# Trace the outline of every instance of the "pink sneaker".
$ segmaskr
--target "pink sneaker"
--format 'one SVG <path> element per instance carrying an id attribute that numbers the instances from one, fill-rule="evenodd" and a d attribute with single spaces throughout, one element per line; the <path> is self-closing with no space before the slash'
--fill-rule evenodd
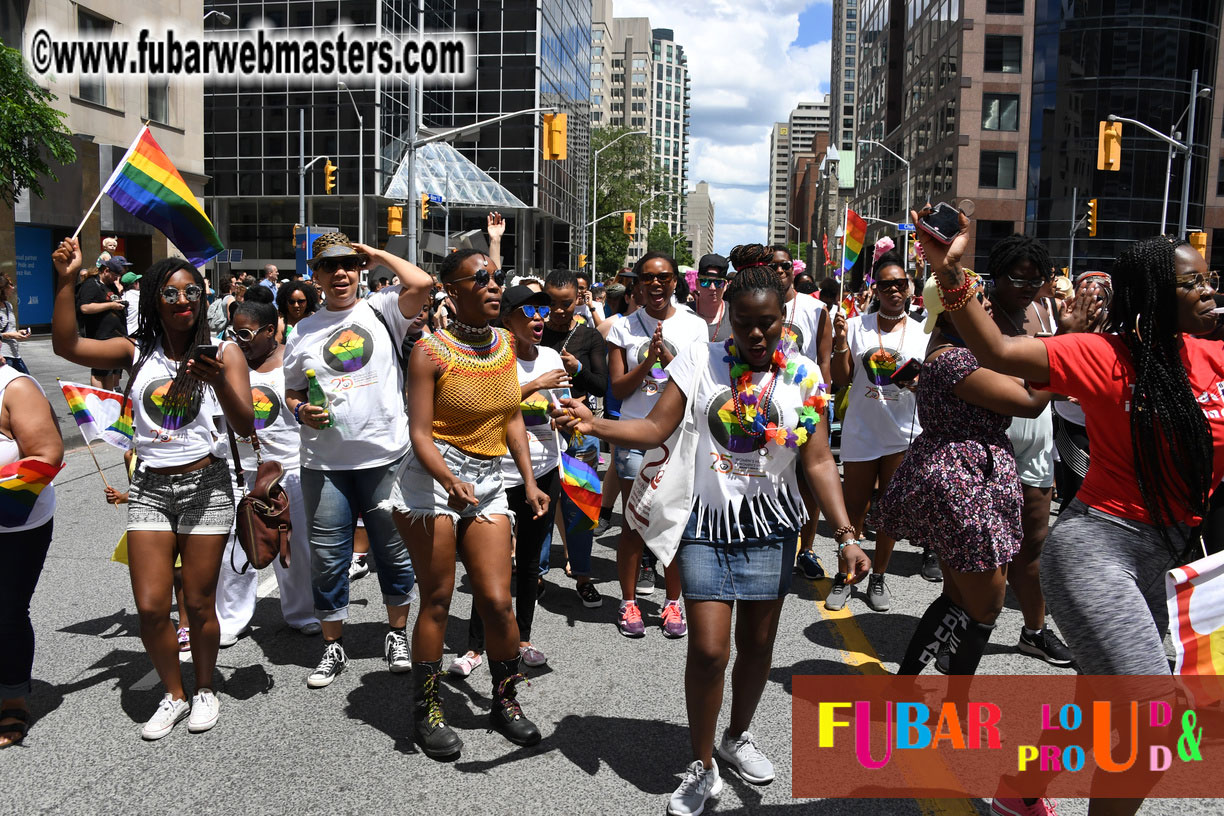
<path id="1" fill-rule="evenodd" d="M 620 610 L 618 621 L 618 629 L 623 636 L 634 638 L 644 637 L 645 629 L 640 610 L 636 602 L 629 602 Z"/>
<path id="2" fill-rule="evenodd" d="M 1003 816 L 1058 816 L 1056 812 L 1056 800 L 1041 798 L 1031 805 L 1027 805 L 1022 798 L 993 798 L 991 812 Z"/>
<path id="3" fill-rule="evenodd" d="M 687 634 L 687 627 L 679 601 L 670 601 L 665 604 L 662 613 L 662 628 L 665 636 L 669 638 L 681 638 Z"/>

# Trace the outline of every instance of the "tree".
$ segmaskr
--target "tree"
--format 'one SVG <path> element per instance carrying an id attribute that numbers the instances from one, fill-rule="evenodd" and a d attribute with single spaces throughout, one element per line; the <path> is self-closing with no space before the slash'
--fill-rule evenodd
<path id="1" fill-rule="evenodd" d="M 662 175 L 654 164 L 649 136 L 643 135 L 624 136 L 631 130 L 625 128 L 604 128 L 596 127 L 591 129 L 590 145 L 591 165 L 589 177 L 594 183 L 594 158 L 596 151 L 611 145 L 599 155 L 599 175 L 594 219 L 621 210 L 635 211 L 639 203 L 650 196 L 653 190 L 662 189 Z M 623 233 L 621 216 L 611 215 L 596 224 L 596 256 L 594 273 L 598 279 L 610 279 L 617 273 L 627 253 L 630 237 Z M 640 215 L 645 220 L 646 212 Z"/>
<path id="2" fill-rule="evenodd" d="M 658 251 L 673 255 L 678 265 L 683 266 L 694 266 L 695 264 L 687 239 L 683 234 L 673 235 L 668 230 L 666 224 L 657 221 L 650 231 L 647 240 L 647 251 L 653 252 Z"/>
<path id="3" fill-rule="evenodd" d="M 21 53 L 0 43 L 0 200 L 11 207 L 22 192 L 28 189 L 40 198 L 45 197 L 41 182 L 43 177 L 58 180 L 45 157 L 49 156 L 60 165 L 68 164 L 76 160 L 69 133 L 63 123 L 67 115 L 50 105 L 59 98 L 36 83 L 27 72 Z"/>

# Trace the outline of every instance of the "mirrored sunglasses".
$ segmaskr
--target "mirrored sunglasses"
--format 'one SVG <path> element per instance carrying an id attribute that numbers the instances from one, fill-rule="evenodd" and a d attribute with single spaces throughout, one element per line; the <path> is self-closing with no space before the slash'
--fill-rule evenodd
<path id="1" fill-rule="evenodd" d="M 532 319 L 538 316 L 541 319 L 547 319 L 551 310 L 549 306 L 543 306 L 525 305 L 521 307 L 523 313 L 527 318 Z"/>
<path id="2" fill-rule="evenodd" d="M 727 281 L 722 279 L 714 278 L 699 278 L 698 283 L 701 288 L 712 288 L 716 290 L 720 290 L 726 286 Z"/>
<path id="3" fill-rule="evenodd" d="M 487 268 L 482 268 L 478 272 L 471 276 L 454 280 L 452 283 L 464 282 L 470 280 L 474 281 L 477 288 L 484 288 L 488 286 L 491 279 L 498 287 L 505 286 L 506 274 L 503 270 L 498 270 L 491 275 Z"/>
<path id="4" fill-rule="evenodd" d="M 166 303 L 172 305 L 178 303 L 180 294 L 186 297 L 187 301 L 193 303 L 198 302 L 203 294 L 203 288 L 196 284 L 190 284 L 186 288 L 182 289 L 172 286 L 165 287 L 160 293 L 162 300 Z"/>

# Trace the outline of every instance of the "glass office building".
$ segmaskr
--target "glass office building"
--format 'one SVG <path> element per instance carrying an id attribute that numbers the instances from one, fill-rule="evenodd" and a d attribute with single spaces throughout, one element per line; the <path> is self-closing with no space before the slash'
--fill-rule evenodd
<path id="1" fill-rule="evenodd" d="M 1198 102 L 1190 189 L 1189 230 L 1206 229 L 1212 249 L 1213 267 L 1224 261 L 1224 186 L 1220 185 L 1218 134 L 1213 133 L 1214 108 L 1220 92 L 1219 63 L 1221 0 L 1140 0 L 1076 3 L 1069 14 L 1057 0 L 1039 0 L 1034 14 L 1035 44 L 1026 201 L 1028 230 L 1048 244 L 1056 259 L 1067 259 L 1071 221 L 1083 212 L 1087 198 L 1098 199 L 1098 230 L 1094 238 L 1081 231 L 1075 241 L 1075 269 L 1108 269 L 1123 247 L 1137 238 L 1159 233 L 1166 178 L 1170 192 L 1165 232 L 1177 232 L 1185 162 L 1179 155 L 1173 159 L 1171 179 L 1166 174 L 1168 145 L 1131 125 L 1123 125 L 1121 171 L 1096 170 L 1099 123 L 1112 113 L 1140 121 L 1167 134 L 1190 105 L 1192 71 L 1198 68 L 1200 85 L 1214 88 L 1215 96 Z M 1072 199 L 1077 190 L 1077 212 L 1072 212 Z"/>

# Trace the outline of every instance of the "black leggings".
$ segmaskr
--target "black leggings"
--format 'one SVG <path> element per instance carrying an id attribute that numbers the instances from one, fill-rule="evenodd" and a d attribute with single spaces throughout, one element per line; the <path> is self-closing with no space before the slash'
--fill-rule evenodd
<path id="1" fill-rule="evenodd" d="M 52 538 L 53 520 L 41 526 L 27 531 L 0 533 L 0 699 L 29 696 L 35 643 L 34 632 L 29 615 L 29 606 L 41 573 Z"/>
<path id="2" fill-rule="evenodd" d="M 560 489 L 559 471 L 554 469 L 536 479 L 538 488 L 549 496 L 549 508 L 540 519 L 535 519 L 526 499 L 525 487 L 521 485 L 506 489 L 508 504 L 514 515 L 516 529 L 515 572 L 514 578 L 516 590 L 515 616 L 518 624 L 520 641 L 529 642 L 534 615 L 540 574 L 539 562 L 543 542 L 548 536 L 553 526 Z M 483 623 L 474 604 L 468 632 L 468 650 L 482 652 L 485 647 L 485 635 Z"/>

